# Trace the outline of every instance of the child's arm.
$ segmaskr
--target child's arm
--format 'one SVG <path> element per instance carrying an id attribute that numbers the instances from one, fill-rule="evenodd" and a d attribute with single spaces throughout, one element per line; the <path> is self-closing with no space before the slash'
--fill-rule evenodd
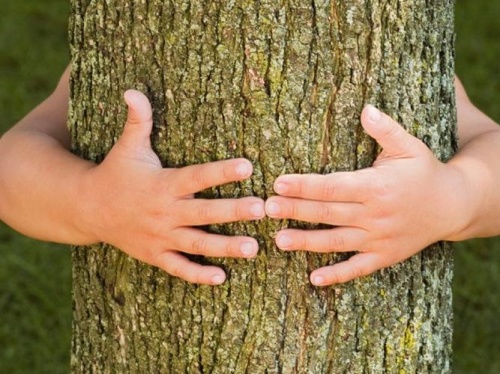
<path id="1" fill-rule="evenodd" d="M 358 171 L 333 173 L 328 175 L 283 175 L 275 181 L 275 191 L 282 196 L 273 197 L 266 202 L 266 211 L 269 216 L 277 218 L 287 218 L 333 225 L 332 229 L 311 231 L 293 230 L 282 230 L 275 239 L 282 250 L 306 250 L 320 252 L 359 252 L 347 261 L 316 270 L 311 275 L 311 282 L 316 285 L 326 285 L 345 282 L 403 261 L 432 243 L 441 240 L 456 241 L 476 237 L 500 235 L 500 128 L 470 102 L 458 78 L 456 84 L 460 146 L 459 152 L 446 164 L 439 162 L 421 141 L 410 135 L 397 123 L 371 106 L 364 109 L 360 118 L 366 132 L 379 142 L 383 150 L 372 167 Z"/>
<path id="2" fill-rule="evenodd" d="M 149 138 L 152 127 L 151 108 L 147 97 L 136 91 L 129 91 L 124 95 L 130 111 L 122 136 L 102 163 L 98 165 L 81 159 L 69 152 L 69 134 L 66 127 L 69 93 L 69 71 L 66 70 L 53 94 L 9 131 L 0 140 L 0 219 L 25 235 L 43 240 L 80 245 L 101 242 L 112 244 L 134 257 L 163 269 L 171 274 L 192 282 L 208 284 L 221 284 L 225 278 L 224 272 L 217 267 L 200 265 L 188 260 L 182 253 L 187 253 L 211 256 L 254 257 L 259 249 L 256 240 L 248 237 L 229 237 L 209 234 L 194 227 L 216 223 L 258 219 L 264 217 L 263 200 L 253 197 L 238 199 L 213 200 L 193 199 L 194 193 L 209 187 L 248 178 L 252 172 L 252 164 L 246 159 L 236 159 L 176 169 L 162 169 L 160 162 L 151 148 Z"/>

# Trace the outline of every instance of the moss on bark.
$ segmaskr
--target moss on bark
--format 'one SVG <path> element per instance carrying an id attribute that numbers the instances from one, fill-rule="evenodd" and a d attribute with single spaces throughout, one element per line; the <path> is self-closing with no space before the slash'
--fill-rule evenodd
<path id="1" fill-rule="evenodd" d="M 453 82 L 453 1 L 395 0 L 280 1 L 98 0 L 72 0 L 71 40 L 73 61 L 70 124 L 75 153 L 99 163 L 114 144 L 126 119 L 122 91 L 133 87 L 146 93 L 154 104 L 154 147 L 166 166 L 179 166 L 241 156 L 251 159 L 256 170 L 251 180 L 206 191 L 204 197 L 226 197 L 256 195 L 265 198 L 272 195 L 272 183 L 278 175 L 290 172 L 330 172 L 368 167 L 374 160 L 378 148 L 362 131 L 358 117 L 364 104 L 373 103 L 401 122 L 407 130 L 424 140 L 442 161 L 450 158 L 456 146 Z M 249 373 L 316 373 L 449 372 L 451 355 L 451 254 L 447 244 L 438 244 L 402 264 L 348 284 L 322 289 L 311 287 L 307 274 L 317 266 L 341 260 L 344 256 L 278 252 L 272 239 L 279 228 L 300 223 L 265 220 L 255 223 L 240 223 L 206 228 L 227 234 L 248 234 L 256 237 L 262 250 L 256 260 L 198 259 L 202 262 L 218 263 L 226 269 L 230 278 L 222 287 L 193 286 L 142 264 L 105 245 L 74 249 L 74 327 L 72 367 L 74 372 Z"/>

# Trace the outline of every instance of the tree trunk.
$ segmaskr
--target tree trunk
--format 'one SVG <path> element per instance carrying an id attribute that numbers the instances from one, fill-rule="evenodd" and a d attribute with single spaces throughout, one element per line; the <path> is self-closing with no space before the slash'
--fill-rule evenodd
<path id="1" fill-rule="evenodd" d="M 119 136 L 127 113 L 121 96 L 128 87 L 144 91 L 152 101 L 154 110 L 154 147 L 164 164 L 172 167 L 242 156 L 253 161 L 255 172 L 250 181 L 228 185 L 204 192 L 209 197 L 271 196 L 274 178 L 287 172 L 320 173 L 368 167 L 377 155 L 377 145 L 362 132 L 358 114 L 367 102 L 376 105 L 401 122 L 412 133 L 424 140 L 441 160 L 448 160 L 456 148 L 453 79 L 453 0 L 212 1 L 168 0 L 72 0 L 71 40 L 73 61 L 70 124 L 75 153 L 99 163 Z M 262 252 L 253 260 L 199 258 L 199 262 L 219 264 L 227 270 L 229 280 L 220 287 L 193 286 L 137 261 L 106 245 L 74 249 L 74 326 L 72 368 L 74 372 L 119 373 L 445 373 L 450 371 L 452 318 L 451 299 L 452 258 L 448 244 L 441 243 L 403 263 L 365 278 L 334 287 L 314 288 L 307 276 L 316 267 L 344 259 L 346 255 L 323 255 L 277 251 L 272 236 L 285 225 L 300 227 L 300 223 L 267 220 L 206 228 L 227 234 L 248 234 L 258 239 Z"/>

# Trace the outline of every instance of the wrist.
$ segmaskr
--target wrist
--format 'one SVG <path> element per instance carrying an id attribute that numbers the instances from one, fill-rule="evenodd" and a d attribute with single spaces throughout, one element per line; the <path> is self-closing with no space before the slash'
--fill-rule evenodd
<path id="1" fill-rule="evenodd" d="M 450 219 L 456 223 L 453 230 L 443 239 L 451 241 L 460 241 L 487 235 L 481 222 L 481 217 L 485 217 L 485 213 L 488 209 L 487 190 L 491 184 L 491 177 L 487 169 L 475 160 L 458 155 L 446 164 L 450 172 L 452 181 L 448 191 L 453 197 L 451 201 L 452 206 L 451 209 Z"/>
<path id="2" fill-rule="evenodd" d="M 70 199 L 73 209 L 71 216 L 71 226 L 76 240 L 73 240 L 74 244 L 84 245 L 96 243 L 101 241 L 98 234 L 98 226 L 96 226 L 96 221 L 99 209 L 94 200 L 92 176 L 95 171 L 96 165 L 90 162 L 81 170 L 75 174 Z"/>

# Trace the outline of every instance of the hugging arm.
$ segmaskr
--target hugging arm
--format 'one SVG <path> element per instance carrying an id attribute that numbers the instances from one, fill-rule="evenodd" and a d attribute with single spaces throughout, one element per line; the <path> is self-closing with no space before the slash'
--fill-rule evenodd
<path id="1" fill-rule="evenodd" d="M 319 286 L 345 282 L 369 274 L 407 259 L 429 245 L 440 240 L 457 241 L 475 237 L 492 236 L 500 233 L 500 162 L 500 127 L 474 106 L 468 98 L 460 81 L 455 79 L 460 146 L 458 153 L 447 163 L 440 162 L 422 142 L 409 134 L 396 122 L 372 106 L 365 107 L 361 115 L 361 122 L 366 132 L 378 142 L 383 150 L 371 167 L 353 172 L 340 172 L 327 175 L 284 175 L 276 179 L 274 186 L 277 196 L 266 201 L 266 213 L 273 218 L 286 218 L 333 225 L 331 229 L 311 231 L 288 229 L 279 232 L 276 239 L 278 247 L 284 250 L 305 250 L 319 252 L 357 252 L 349 260 L 315 270 L 311 275 L 312 283 Z"/>
<path id="2" fill-rule="evenodd" d="M 23 234 L 42 240 L 81 245 L 104 242 L 114 245 L 135 258 L 158 267 L 173 275 L 192 282 L 207 284 L 221 284 L 226 278 L 222 269 L 212 266 L 202 266 L 187 259 L 183 253 L 220 257 L 254 257 L 259 249 L 256 240 L 249 237 L 229 237 L 206 233 L 196 226 L 236 221 L 261 219 L 264 215 L 264 202 L 256 197 L 213 200 L 194 199 L 194 194 L 206 188 L 248 178 L 252 172 L 252 164 L 246 159 L 236 159 L 178 168 L 162 168 L 160 161 L 151 148 L 152 112 L 148 99 L 138 91 L 127 91 L 124 98 L 128 106 L 128 117 L 122 135 L 100 165 L 78 158 L 69 151 L 70 137 L 66 126 L 69 96 L 69 68 L 63 75 L 56 89 L 47 99 L 4 135 L 0 140 L 0 219 Z"/>

